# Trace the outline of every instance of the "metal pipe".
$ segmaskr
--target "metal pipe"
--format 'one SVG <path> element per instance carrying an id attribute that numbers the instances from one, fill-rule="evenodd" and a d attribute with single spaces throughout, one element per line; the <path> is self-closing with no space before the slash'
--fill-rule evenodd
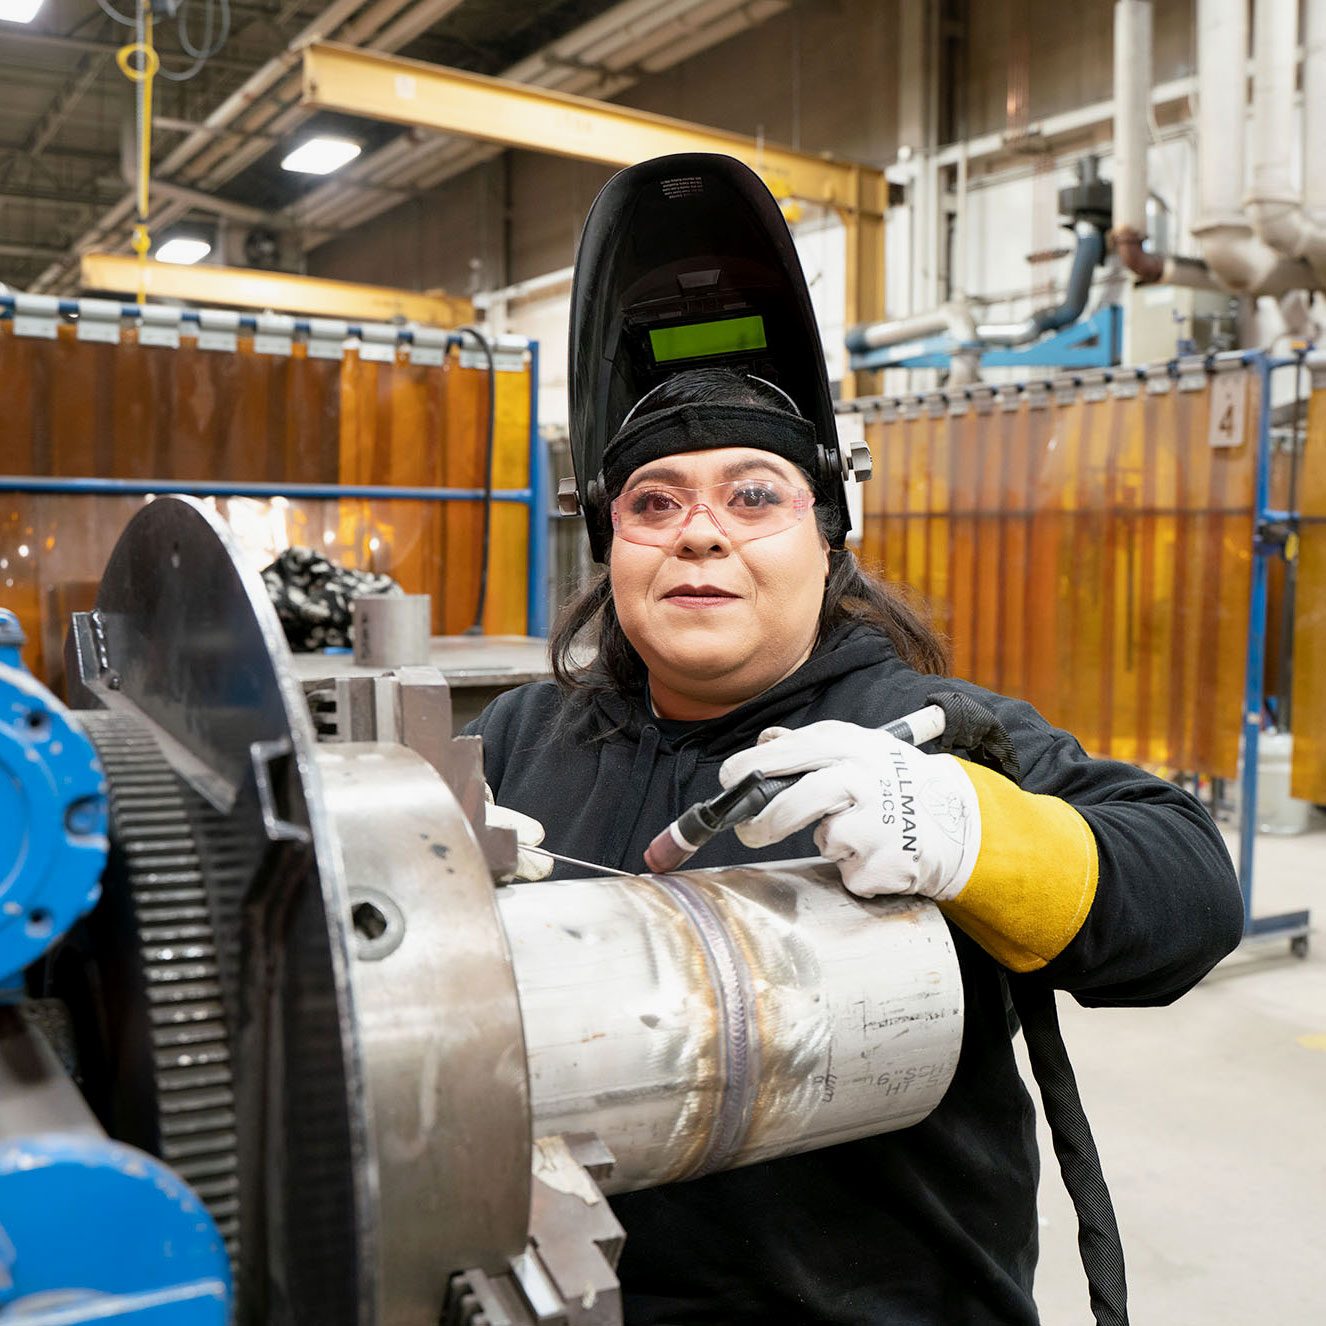
<path id="1" fill-rule="evenodd" d="M 616 1157 L 609 1193 L 647 1187 L 905 1127 L 924 1118 L 942 1097 L 954 1073 L 961 1040 L 963 988 L 947 924 L 931 902 L 915 898 L 860 900 L 844 890 L 832 865 L 805 862 L 625 879 L 578 880 L 498 890 L 499 910 L 512 951 L 528 1056 L 534 1135 L 595 1131 Z"/>
<path id="2" fill-rule="evenodd" d="M 1284 257 L 1255 235 L 1243 210 L 1244 124 L 1247 113 L 1246 68 L 1248 37 L 1246 0 L 1198 0 L 1199 171 L 1199 223 L 1192 228 L 1208 265 L 1227 289 L 1244 295 L 1283 294 L 1293 289 L 1314 287 L 1318 282 L 1311 268 L 1302 261 Z"/>
<path id="3" fill-rule="evenodd" d="M 1292 182 L 1291 134 L 1296 71 L 1297 5 L 1293 0 L 1259 0 L 1254 11 L 1254 69 L 1252 119 L 1252 158 L 1251 181 L 1245 204 L 1256 235 L 1278 252 L 1291 257 L 1300 256 L 1305 238 L 1299 199 Z"/>
<path id="4" fill-rule="evenodd" d="M 1163 259 L 1143 248 L 1147 233 L 1149 113 L 1151 97 L 1153 8 L 1151 0 L 1116 0 L 1114 38 L 1114 156 L 1112 239 L 1121 263 L 1145 284 L 1159 282 L 1163 276 Z"/>
<path id="5" fill-rule="evenodd" d="M 1245 118 L 1247 114 L 1246 67 L 1248 40 L 1246 0 L 1198 0 L 1198 90 L 1200 123 L 1198 139 L 1200 209 L 1204 223 L 1241 222 L 1244 173 Z"/>
<path id="6" fill-rule="evenodd" d="M 1115 105 L 1113 201 L 1113 224 L 1117 235 L 1120 230 L 1130 231 L 1142 239 L 1146 238 L 1148 187 L 1147 157 L 1152 69 L 1153 0 L 1117 0 L 1114 15 L 1114 91 Z"/>
<path id="7" fill-rule="evenodd" d="M 1003 323 L 978 324 L 976 330 L 977 340 L 993 345 L 1010 346 L 1031 342 L 1047 332 L 1060 329 L 1078 320 L 1084 311 L 1089 295 L 1094 271 L 1104 257 L 1105 245 L 1104 236 L 1097 226 L 1087 221 L 1078 221 L 1074 227 L 1077 241 L 1065 295 L 1060 304 L 1039 310 L 1023 321 L 1009 324 Z"/>
<path id="8" fill-rule="evenodd" d="M 969 309 L 961 303 L 945 304 L 933 312 L 859 326 L 850 330 L 845 339 L 850 352 L 859 353 L 946 333 L 961 345 L 980 343 L 1003 346 L 1012 346 L 1031 342 L 1047 332 L 1069 325 L 1080 317 L 1088 301 L 1093 272 L 1103 258 L 1105 249 L 1104 236 L 1098 227 L 1087 221 L 1079 221 L 1074 226 L 1077 242 L 1064 299 L 1057 305 L 1041 309 L 1020 322 L 975 324 Z"/>
<path id="9" fill-rule="evenodd" d="M 1307 4 L 1311 33 L 1304 52 L 1303 191 L 1294 189 L 1291 150 L 1297 35 L 1297 5 L 1290 0 L 1261 0 L 1255 11 L 1252 184 L 1245 203 L 1257 237 L 1288 258 L 1305 258 L 1319 277 L 1326 272 L 1326 231 L 1320 223 L 1320 207 L 1315 217 L 1308 214 L 1304 200 L 1309 184 L 1319 172 L 1313 153 L 1320 127 L 1312 118 L 1324 114 L 1323 55 L 1326 22 L 1320 2 Z M 1320 201 L 1324 185 L 1312 183 L 1314 204 Z"/>
<path id="10" fill-rule="evenodd" d="M 974 339 L 970 312 L 961 304 L 947 303 L 928 313 L 915 314 L 892 320 L 860 325 L 849 330 L 845 338 L 848 350 L 856 353 L 947 333 L 961 341 Z"/>
<path id="11" fill-rule="evenodd" d="M 1326 150 L 1326 6 L 1318 0 L 1308 0 L 1303 39 L 1302 85 L 1303 89 L 1303 206 L 1307 221 L 1318 229 L 1326 227 L 1326 171 L 1321 170 L 1322 152 Z"/>

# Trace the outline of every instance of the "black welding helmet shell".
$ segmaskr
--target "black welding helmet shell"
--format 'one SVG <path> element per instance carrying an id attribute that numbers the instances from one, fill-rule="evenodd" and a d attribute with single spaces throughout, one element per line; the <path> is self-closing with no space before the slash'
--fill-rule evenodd
<path id="1" fill-rule="evenodd" d="M 579 247 L 572 290 L 569 353 L 570 438 L 576 485 L 595 560 L 604 561 L 610 536 L 609 512 L 614 455 L 620 472 L 624 440 L 638 435 L 641 427 L 627 417 L 644 395 L 681 370 L 719 365 L 763 379 L 791 398 L 788 411 L 686 405 L 674 410 L 678 451 L 745 444 L 773 451 L 799 463 L 812 477 L 817 503 L 837 506 L 839 547 L 849 525 L 843 470 L 821 342 L 801 265 L 779 206 L 757 175 L 731 156 L 694 153 L 657 158 L 620 171 L 602 188 L 589 213 Z"/>

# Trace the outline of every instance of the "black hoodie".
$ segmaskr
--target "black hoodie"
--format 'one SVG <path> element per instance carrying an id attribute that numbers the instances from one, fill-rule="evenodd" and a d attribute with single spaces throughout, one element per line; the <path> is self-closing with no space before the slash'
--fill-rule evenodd
<path id="1" fill-rule="evenodd" d="M 838 719 L 876 727 L 922 707 L 934 689 L 965 689 L 995 712 L 1014 741 L 1025 790 L 1062 797 L 1083 814 L 1097 841 L 1100 872 L 1095 900 L 1083 927 L 1060 955 L 1032 976 L 1013 976 L 958 929 L 952 929 L 964 981 L 965 1023 L 957 1072 L 943 1101 L 926 1121 L 907 1130 L 612 1199 L 628 1237 L 620 1266 L 628 1323 L 832 1323 L 946 1326 L 1037 1322 L 1031 1284 L 1037 1253 L 1036 1198 L 1038 1168 L 1033 1109 L 1014 1062 L 1008 983 L 1031 980 L 1069 991 L 1085 1006 L 1164 1004 L 1184 993 L 1240 941 L 1243 922 L 1241 898 L 1223 839 L 1201 806 L 1181 790 L 1128 764 L 1089 759 L 1073 737 L 1048 725 L 1030 706 L 961 682 L 918 674 L 901 661 L 885 637 L 860 625 L 839 627 L 791 677 L 722 718 L 687 724 L 652 717 L 642 696 L 603 695 L 566 701 L 553 682 L 533 683 L 502 695 L 466 730 L 483 735 L 486 775 L 498 802 L 542 821 L 550 850 L 636 872 L 650 839 L 688 805 L 719 792 L 718 767 L 728 756 L 753 744 L 762 729 Z M 745 848 L 733 833 L 719 834 L 691 860 L 694 868 L 817 855 L 810 829 L 761 851 Z M 586 873 L 566 866 L 553 877 Z"/>

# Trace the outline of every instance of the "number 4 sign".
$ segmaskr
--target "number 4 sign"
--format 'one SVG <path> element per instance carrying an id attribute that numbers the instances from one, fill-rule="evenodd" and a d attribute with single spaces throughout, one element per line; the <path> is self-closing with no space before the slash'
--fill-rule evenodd
<path id="1" fill-rule="evenodd" d="M 1247 373 L 1242 371 L 1217 373 L 1211 378 L 1210 399 L 1209 445 L 1213 448 L 1231 448 L 1241 446 L 1244 440 L 1244 432 L 1247 394 Z"/>

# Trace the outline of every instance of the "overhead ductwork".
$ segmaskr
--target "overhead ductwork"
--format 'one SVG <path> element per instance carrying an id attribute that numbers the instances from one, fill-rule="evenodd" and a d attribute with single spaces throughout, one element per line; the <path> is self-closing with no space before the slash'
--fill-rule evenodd
<path id="1" fill-rule="evenodd" d="M 1256 234 L 1244 209 L 1245 141 L 1248 28 L 1246 0 L 1198 0 L 1198 64 L 1199 118 L 1198 153 L 1199 219 L 1192 231 L 1201 246 L 1203 258 L 1225 289 L 1244 295 L 1280 295 L 1317 284 L 1315 276 L 1308 264 L 1279 253 Z M 1278 0 L 1261 0 L 1263 7 Z"/>
<path id="2" fill-rule="evenodd" d="M 1292 0 L 1261 0 L 1255 9 L 1254 82 L 1252 126 L 1254 165 L 1245 208 L 1256 236 L 1283 257 L 1308 261 L 1319 281 L 1326 277 L 1326 181 L 1319 167 L 1323 124 L 1326 120 L 1326 5 L 1312 0 L 1307 5 L 1302 79 L 1304 112 L 1301 148 L 1301 188 L 1295 188 L 1291 150 L 1296 53 L 1298 37 L 1298 5 Z"/>
<path id="3" fill-rule="evenodd" d="M 1114 19 L 1114 99 L 1115 113 L 1112 240 L 1122 264 L 1139 277 L 1141 283 L 1159 283 L 1164 277 L 1164 259 L 1142 247 L 1147 237 L 1148 172 L 1147 157 L 1152 69 L 1152 41 L 1153 19 L 1152 0 L 1116 0 Z"/>

